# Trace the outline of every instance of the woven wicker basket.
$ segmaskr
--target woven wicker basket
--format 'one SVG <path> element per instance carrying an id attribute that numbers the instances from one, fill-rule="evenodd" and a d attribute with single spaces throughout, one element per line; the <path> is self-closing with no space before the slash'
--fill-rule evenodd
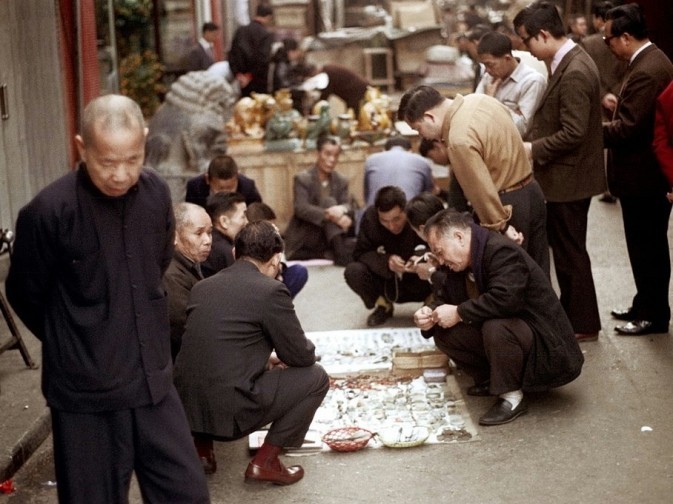
<path id="1" fill-rule="evenodd" d="M 342 452 L 350 452 L 357 451 L 365 447 L 375 434 L 375 433 L 359 427 L 343 427 L 331 430 L 323 435 L 322 439 L 332 450 Z"/>

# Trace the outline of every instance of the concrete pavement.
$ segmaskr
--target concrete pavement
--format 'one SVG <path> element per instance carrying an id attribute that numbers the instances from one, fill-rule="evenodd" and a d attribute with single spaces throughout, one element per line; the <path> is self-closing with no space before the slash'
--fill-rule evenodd
<path id="1" fill-rule="evenodd" d="M 300 458 L 307 474 L 302 482 L 285 488 L 243 483 L 243 473 L 249 458 L 245 441 L 216 445 L 218 472 L 208 478 L 214 503 L 262 503 L 270 500 L 281 503 L 375 503 L 448 502 L 471 503 L 634 503 L 670 503 L 673 487 L 673 405 L 670 389 L 673 378 L 673 344 L 669 335 L 638 337 L 617 336 L 609 312 L 614 306 L 628 306 L 633 294 L 633 283 L 625 248 L 619 206 L 600 203 L 595 198 L 590 212 L 589 245 L 604 328 L 598 341 L 582 344 L 586 359 L 582 375 L 570 385 L 531 398 L 529 413 L 509 424 L 491 428 L 479 427 L 479 441 L 452 445 L 430 445 L 406 450 L 372 449 L 350 454 L 326 453 Z M 7 470 L 6 454 L 15 452 L 19 440 L 43 435 L 32 426 L 45 420 L 44 401 L 39 393 L 39 371 L 26 370 L 18 351 L 0 355 L 0 441 L 3 455 L 0 470 Z M 310 268 L 309 283 L 296 299 L 297 312 L 306 331 L 363 328 L 368 312 L 343 282 L 343 269 L 329 266 Z M 56 502 L 49 443 L 45 443 L 13 478 L 18 491 L 11 497 L 0 497 L 0 502 Z M 399 305 L 389 326 L 411 326 L 411 315 L 419 304 Z M 476 419 L 490 406 L 492 399 L 465 396 L 468 411 Z M 25 337 L 35 359 L 39 361 L 38 344 L 31 335 Z M 134 486 L 131 502 L 142 502 Z M 459 383 L 466 387 L 470 380 L 458 375 Z"/>

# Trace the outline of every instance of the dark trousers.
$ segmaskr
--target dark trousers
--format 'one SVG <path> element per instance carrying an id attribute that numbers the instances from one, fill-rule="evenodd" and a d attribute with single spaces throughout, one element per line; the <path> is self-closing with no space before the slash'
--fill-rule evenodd
<path id="1" fill-rule="evenodd" d="M 286 270 L 282 273 L 284 283 L 288 289 L 292 298 L 296 296 L 306 284 L 308 279 L 308 271 L 306 267 L 300 264 L 295 264 L 297 265 L 288 266 Z"/>
<path id="2" fill-rule="evenodd" d="M 522 188 L 512 191 L 500 194 L 500 198 L 503 204 L 512 204 L 512 217 L 509 223 L 518 231 L 523 233 L 524 239 L 522 246 L 533 260 L 537 263 L 548 278 L 550 278 L 550 264 L 549 245 L 546 227 L 547 212 L 544 195 L 537 181 L 533 181 Z"/>
<path id="3" fill-rule="evenodd" d="M 560 291 L 560 301 L 571 323 L 575 333 L 589 333 L 598 332 L 601 328 L 601 324 L 590 260 L 586 247 L 588 214 L 591 198 L 569 202 L 547 202 L 547 228 L 549 243 L 552 248 L 555 268 Z"/>
<path id="4" fill-rule="evenodd" d="M 437 347 L 446 354 L 463 370 L 474 379 L 475 383 L 483 383 L 490 380 L 490 393 L 496 395 L 521 389 L 525 366 L 533 341 L 533 333 L 529 326 L 520 319 L 492 319 L 485 322 L 480 329 L 461 323 L 449 329 L 435 328 L 434 340 Z"/>
<path id="5" fill-rule="evenodd" d="M 631 305 L 637 318 L 652 321 L 656 324 L 668 324 L 670 318 L 669 289 L 671 270 L 668 236 L 668 229 L 671 206 L 663 194 L 652 197 L 640 197 L 624 196 L 620 197 L 627 249 L 636 287 L 636 294 Z"/>
<path id="6" fill-rule="evenodd" d="M 428 281 L 421 280 L 416 274 L 404 274 L 401 279 L 390 278 L 386 279 L 374 273 L 365 263 L 356 261 L 348 264 L 343 272 L 347 284 L 354 292 L 360 296 L 368 309 L 373 308 L 379 296 L 384 296 L 388 301 L 400 303 L 415 301 L 424 301 L 431 292 L 431 287 Z"/>
<path id="7" fill-rule="evenodd" d="M 210 503 L 206 479 L 195 449 L 182 405 L 174 388 L 169 393 L 159 404 L 125 410 L 97 413 L 72 413 L 52 409 L 54 455 L 59 503 L 96 504 L 126 503 L 132 474 L 134 470 L 145 502 Z"/>
<path id="8" fill-rule="evenodd" d="M 243 430 L 235 429 L 235 434 L 232 438 L 195 433 L 196 437 L 208 437 L 220 441 L 231 441 L 246 436 L 270 423 L 271 425 L 265 439 L 270 444 L 283 447 L 298 447 L 302 445 L 316 411 L 322 402 L 329 388 L 329 377 L 323 368 L 317 364 L 309 367 L 291 367 L 284 369 L 276 368 L 263 374 L 256 382 L 256 386 L 261 389 L 265 388 L 265 382 L 270 383 L 269 388 L 273 387 L 273 383 L 278 382 L 275 398 L 270 407 L 256 420 L 251 428 Z"/>

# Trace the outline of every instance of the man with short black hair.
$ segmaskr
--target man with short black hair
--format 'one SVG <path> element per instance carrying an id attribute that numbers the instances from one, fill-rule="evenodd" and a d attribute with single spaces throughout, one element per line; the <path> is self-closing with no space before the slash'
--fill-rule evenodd
<path id="1" fill-rule="evenodd" d="M 243 195 L 247 205 L 257 202 L 261 202 L 262 198 L 253 180 L 240 173 L 235 161 L 230 155 L 219 155 L 211 160 L 206 173 L 191 178 L 187 183 L 185 201 L 196 204 L 205 208 L 208 197 L 212 194 L 216 193 L 237 192 Z"/>
<path id="2" fill-rule="evenodd" d="M 556 274 L 561 293 L 560 299 L 580 341 L 592 341 L 597 340 L 601 325 L 590 257 L 586 247 L 589 208 L 593 195 L 602 194 L 606 187 L 601 126 L 600 84 L 596 65 L 586 52 L 566 36 L 564 25 L 555 5 L 550 2 L 537 2 L 520 11 L 514 19 L 515 28 L 533 55 L 546 62 L 550 69 L 549 81 L 540 105 L 535 113 L 524 144 L 529 157 L 533 159 L 535 176 L 546 198 L 548 242 L 552 249 Z"/>
<path id="3" fill-rule="evenodd" d="M 519 60 L 512 55 L 511 38 L 501 33 L 493 31 L 485 34 L 479 41 L 477 48 L 479 59 L 485 68 L 485 73 L 479 83 L 475 92 L 479 94 L 486 94 L 494 97 L 507 107 L 520 134 L 525 135 L 534 114 L 542 98 L 546 85 L 546 78 L 535 70 Z"/>
<path id="4" fill-rule="evenodd" d="M 419 86 L 406 92 L 401 99 L 398 114 L 405 121 L 423 137 L 440 141 L 450 160 L 452 173 L 472 206 L 480 224 L 487 228 L 501 232 L 522 245 L 544 271 L 549 272 L 549 255 L 545 225 L 546 212 L 544 196 L 533 174 L 531 164 L 526 155 L 523 141 L 507 109 L 494 98 L 480 94 L 458 95 L 453 99 L 447 98 L 430 86 Z"/>
<path id="5" fill-rule="evenodd" d="M 366 307 L 375 310 L 367 317 L 367 325 L 371 327 L 381 325 L 393 315 L 393 304 L 424 300 L 431 292 L 429 284 L 410 271 L 406 261 L 414 255 L 415 247 L 426 245 L 408 224 L 405 212 L 406 198 L 403 191 L 399 187 L 387 186 L 380 189 L 376 196 L 375 203 L 366 210 L 362 219 L 353 255 L 354 262 L 349 263 L 346 267 L 344 273 L 345 280 L 351 289 L 362 298 Z"/>
<path id="6" fill-rule="evenodd" d="M 239 27 L 236 31 L 232 40 L 228 58 L 231 70 L 240 84 L 242 96 L 250 96 L 251 92 L 262 93 L 269 93 L 268 76 L 273 38 L 273 34 L 268 28 L 273 20 L 273 9 L 269 5 L 259 4 L 252 22 L 248 25 Z"/>
<path id="7" fill-rule="evenodd" d="M 667 56 L 649 40 L 642 8 L 633 3 L 608 10 L 605 31 L 605 42 L 616 56 L 629 64 L 619 95 L 615 97 L 617 105 L 612 120 L 603 124 L 603 138 L 608 151 L 608 180 L 610 191 L 620 199 L 627 247 L 636 289 L 636 293 L 629 308 L 612 310 L 612 317 L 628 322 L 615 328 L 618 333 L 624 335 L 642 335 L 668 332 L 670 318 L 669 289 L 671 270 L 668 234 L 671 205 L 666 196 L 670 187 L 657 161 L 653 147 L 656 100 L 673 78 L 673 65 Z"/>
<path id="8" fill-rule="evenodd" d="M 220 33 L 220 27 L 216 24 L 212 22 L 207 22 L 202 25 L 201 36 L 195 45 L 193 45 L 183 58 L 183 67 L 187 72 L 192 71 L 207 70 L 215 61 L 213 45 Z"/>
<path id="9" fill-rule="evenodd" d="M 245 199 L 240 193 L 217 193 L 210 196 L 206 205 L 206 210 L 212 221 L 213 229 L 212 249 L 207 259 L 202 263 L 201 268 L 205 278 L 209 277 L 234 263 L 233 247 L 235 238 L 238 233 L 248 222 L 246 214 L 247 209 Z"/>
<path id="10" fill-rule="evenodd" d="M 288 485 L 298 482 L 305 474 L 301 466 L 286 467 L 279 458 L 285 447 L 301 447 L 314 415 L 329 388 L 329 376 L 316 362 L 315 345 L 306 337 L 297 317 L 288 291 L 284 285 L 275 279 L 279 273 L 283 248 L 283 241 L 275 226 L 265 220 L 246 225 L 237 236 L 235 241 L 236 261 L 232 266 L 194 286 L 190 295 L 187 327 L 182 348 L 175 365 L 175 383 L 184 404 L 197 448 L 201 456 L 214 462 L 213 441 L 229 441 L 242 438 L 270 424 L 263 443 L 250 462 L 245 472 L 246 480 L 269 482 L 279 485 Z M 160 502 L 175 502 L 169 498 Z"/>

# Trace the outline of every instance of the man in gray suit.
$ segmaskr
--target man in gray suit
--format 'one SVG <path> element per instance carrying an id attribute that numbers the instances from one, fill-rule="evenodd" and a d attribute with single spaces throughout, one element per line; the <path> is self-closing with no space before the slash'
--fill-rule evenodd
<path id="1" fill-rule="evenodd" d="M 527 135 L 525 146 L 534 163 L 534 172 L 547 200 L 547 230 L 561 294 L 560 300 L 572 324 L 578 341 L 595 341 L 601 328 L 596 294 L 586 242 L 588 212 L 592 196 L 603 193 L 606 186 L 604 172 L 603 145 L 600 133 L 601 124 L 600 85 L 596 65 L 584 51 L 565 35 L 563 23 L 555 6 L 547 2 L 539 2 L 521 10 L 514 20 L 515 28 L 533 55 L 546 63 L 550 70 L 548 85 Z"/>
<path id="2" fill-rule="evenodd" d="M 627 247 L 636 287 L 636 294 L 629 308 L 612 310 L 612 317 L 629 322 L 614 329 L 624 335 L 639 335 L 668 332 L 670 310 L 668 293 L 671 269 L 667 234 L 671 207 L 666 195 L 670 188 L 659 166 L 652 146 L 656 99 L 673 78 L 673 65 L 664 53 L 649 41 L 644 17 L 640 7 L 633 3 L 608 10 L 605 32 L 605 41 L 616 56 L 629 63 L 619 94 L 616 98 L 617 106 L 612 121 L 603 124 L 603 135 L 608 152 L 608 180 L 611 192 L 620 198 Z"/>
<path id="3" fill-rule="evenodd" d="M 213 45 L 220 34 L 220 27 L 216 24 L 211 22 L 207 22 L 202 25 L 202 34 L 198 41 L 194 44 L 184 56 L 182 61 L 183 67 L 187 72 L 191 71 L 206 70 L 215 62 Z"/>
<path id="4" fill-rule="evenodd" d="M 235 245 L 237 260 L 233 265 L 196 284 L 190 294 L 187 323 L 183 344 L 175 365 L 175 383 L 184 405 L 199 455 L 210 460 L 214 472 L 213 440 L 224 441 L 239 439 L 271 423 L 263 444 L 250 463 L 245 473 L 246 479 L 286 485 L 299 481 L 304 473 L 301 466 L 285 467 L 278 457 L 284 447 L 301 447 L 316 410 L 328 391 L 329 381 L 326 371 L 316 363 L 315 345 L 307 339 L 294 311 L 289 292 L 282 282 L 275 279 L 280 268 L 284 242 L 274 225 L 265 220 L 246 225 L 236 236 Z"/>
<path id="5" fill-rule="evenodd" d="M 298 260 L 324 257 L 325 252 L 329 250 L 333 252 L 335 264 L 344 266 L 352 260 L 351 251 L 346 239 L 347 235 L 352 233 L 354 215 L 350 202 L 348 179 L 335 171 L 341 150 L 338 138 L 326 136 L 317 139 L 317 158 L 315 166 L 296 175 L 294 179 L 294 215 L 285 233 L 287 259 Z"/>

